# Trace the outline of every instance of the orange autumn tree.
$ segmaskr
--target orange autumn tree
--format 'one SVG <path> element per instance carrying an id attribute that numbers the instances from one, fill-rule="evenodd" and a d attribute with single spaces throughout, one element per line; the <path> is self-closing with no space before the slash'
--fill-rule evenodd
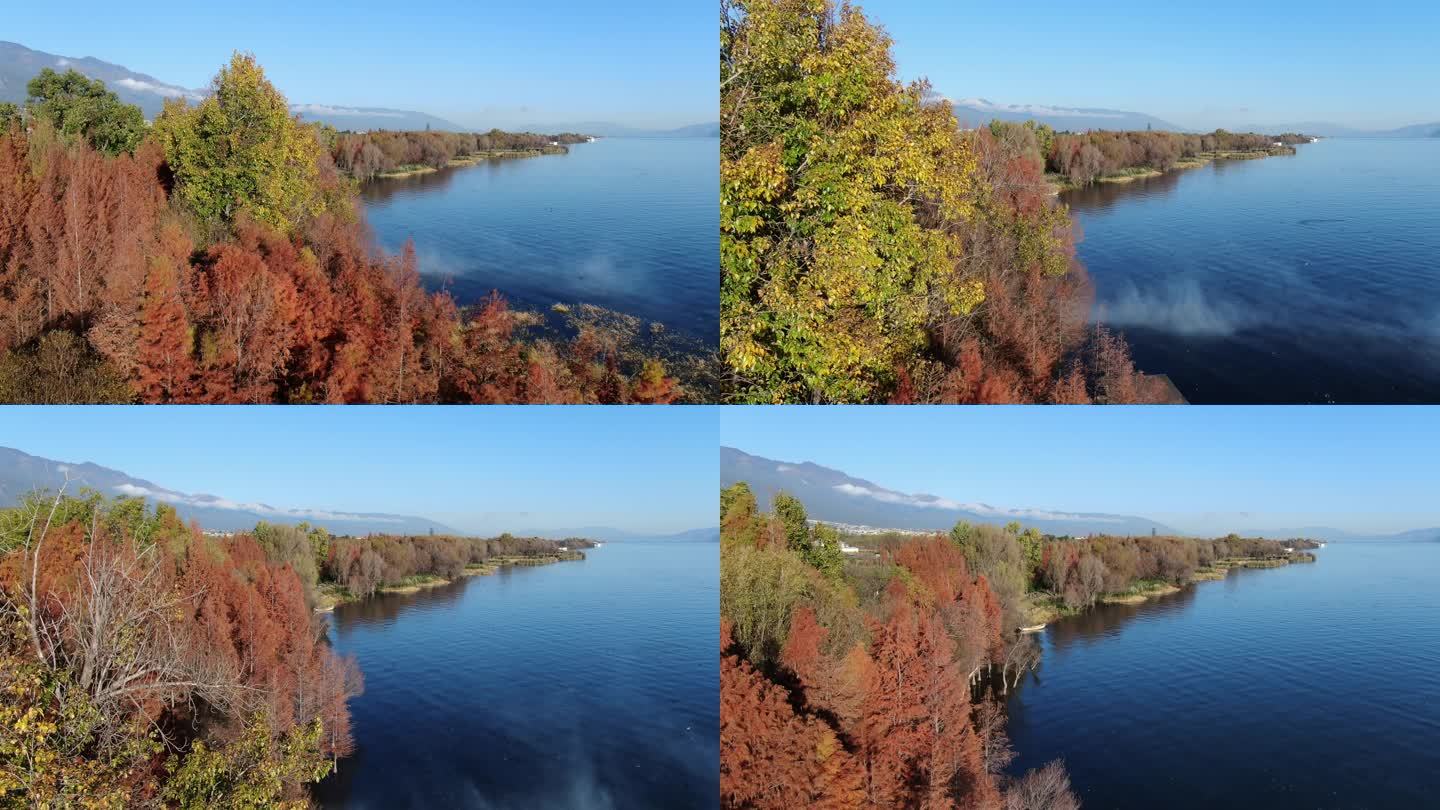
<path id="1" fill-rule="evenodd" d="M 726 808 L 787 808 L 797 806 L 941 808 L 1001 808 L 1022 789 L 1002 772 L 1009 749 L 996 690 L 989 689 L 985 665 L 1002 661 L 1014 637 L 1004 629 L 1000 603 L 984 576 L 973 574 L 959 545 L 943 536 L 910 538 L 872 556 L 851 557 L 837 574 L 811 566 L 782 540 L 783 522 L 759 510 L 753 492 L 742 482 L 722 491 L 721 799 Z M 791 519 L 805 521 L 801 508 Z"/>
<path id="2" fill-rule="evenodd" d="M 579 326 L 571 336 L 545 338 L 532 328 L 535 319 L 488 300 L 469 308 L 426 288 L 412 247 L 396 258 L 382 254 L 364 225 L 354 185 L 337 171 L 317 129 L 294 118 L 253 59 L 238 54 L 216 79 L 212 95 L 195 108 L 174 101 L 134 153 L 103 155 L 82 139 L 65 137 L 40 113 L 0 134 L 0 401 L 283 403 L 549 402 L 566 403 L 671 403 L 686 395 L 660 362 L 616 338 Z"/>
<path id="3" fill-rule="evenodd" d="M 722 621 L 721 644 L 721 792 L 728 806 L 775 807 L 857 808 L 863 806 L 862 768 L 845 749 L 837 734 L 820 718 L 795 713 L 785 689 L 767 680 L 735 651 L 728 622 Z"/>
<path id="4" fill-rule="evenodd" d="M 183 806 L 201 806 L 218 793 L 266 807 L 304 798 L 307 783 L 321 779 L 353 746 L 347 702 L 361 690 L 358 669 L 332 651 L 292 566 L 269 558 L 251 535 L 214 539 L 183 525 L 169 506 L 149 510 L 142 499 L 34 495 L 0 514 L 0 662 L 0 804 L 18 800 L 50 806 L 79 806 L 95 798 L 103 806 L 156 806 L 165 799 Z"/>

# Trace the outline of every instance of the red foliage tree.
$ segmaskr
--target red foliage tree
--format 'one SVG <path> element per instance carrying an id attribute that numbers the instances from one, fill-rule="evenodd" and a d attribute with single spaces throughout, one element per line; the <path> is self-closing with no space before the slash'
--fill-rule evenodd
<path id="1" fill-rule="evenodd" d="M 845 749 L 836 733 L 818 718 L 796 714 L 783 688 L 769 681 L 734 651 L 729 623 L 722 620 L 720 696 L 721 738 L 721 803 L 728 808 L 818 807 L 833 810 L 863 806 L 862 768 Z"/>
<path id="2" fill-rule="evenodd" d="M 378 254 L 357 211 L 341 205 L 284 233 L 244 217 L 219 229 L 184 219 L 168 203 L 164 157 L 156 143 L 146 142 L 133 155 L 105 156 L 80 143 L 67 146 L 52 134 L 31 139 L 14 129 L 0 139 L 0 353 L 25 346 L 51 330 L 64 329 L 83 336 L 144 401 L 394 403 L 427 402 L 669 403 L 683 393 L 657 360 L 631 360 L 623 371 L 616 350 L 582 331 L 571 343 L 529 340 L 497 294 L 465 313 L 447 294 L 426 292 L 412 245 L 395 258 Z M 332 165 L 325 163 L 320 176 L 342 193 Z M 203 233 L 198 255 L 185 232 Z"/>

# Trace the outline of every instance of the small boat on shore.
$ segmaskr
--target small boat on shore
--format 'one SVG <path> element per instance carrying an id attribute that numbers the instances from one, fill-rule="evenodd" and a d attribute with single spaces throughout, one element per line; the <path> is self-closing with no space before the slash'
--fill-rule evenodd
<path id="1" fill-rule="evenodd" d="M 1033 633 L 1042 631 L 1047 625 L 1043 623 L 1019 628 L 1021 633 Z"/>

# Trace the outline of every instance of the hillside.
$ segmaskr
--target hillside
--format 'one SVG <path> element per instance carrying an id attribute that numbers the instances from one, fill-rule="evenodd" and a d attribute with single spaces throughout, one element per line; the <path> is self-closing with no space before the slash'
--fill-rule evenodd
<path id="1" fill-rule="evenodd" d="M 799 463 L 783 462 L 749 454 L 733 448 L 721 448 L 721 487 L 744 481 L 749 485 L 762 509 L 768 509 L 775 494 L 784 490 L 800 500 L 813 520 L 879 528 L 915 530 L 947 530 L 960 520 L 976 524 L 1003 525 L 1014 521 L 1047 533 L 1076 536 L 1097 533 L 1140 535 L 1176 533 L 1172 528 L 1143 517 L 1097 513 L 1069 513 L 1042 509 L 997 507 L 981 503 L 965 503 L 933 495 L 902 493 L 821 465 L 808 462 Z"/>
<path id="2" fill-rule="evenodd" d="M 93 489 L 108 497 L 121 496 L 143 497 L 151 503 L 164 503 L 174 507 L 183 520 L 197 522 L 205 529 L 219 531 L 248 531 L 260 522 L 295 524 L 304 522 L 323 527 L 335 534 L 363 535 L 373 533 L 420 535 L 429 533 L 458 534 L 454 529 L 426 518 L 380 513 L 344 513 L 312 508 L 279 508 L 260 503 L 243 503 L 210 494 L 190 494 L 167 488 L 120 471 L 88 462 L 76 463 L 57 461 L 31 455 L 15 449 L 0 447 L 0 507 L 8 507 L 37 489 L 56 491 L 69 480 L 66 494 L 75 495 L 83 488 Z"/>

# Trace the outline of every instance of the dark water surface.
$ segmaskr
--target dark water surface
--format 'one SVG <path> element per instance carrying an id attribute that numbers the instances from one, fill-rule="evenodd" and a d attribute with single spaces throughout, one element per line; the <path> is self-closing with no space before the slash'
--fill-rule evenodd
<path id="1" fill-rule="evenodd" d="M 718 795 L 718 543 L 625 542 L 587 551 L 588 560 L 533 567 L 513 567 L 414 595 L 385 595 L 335 610 L 331 635 L 340 653 L 356 655 L 366 681 L 365 693 L 351 703 L 358 753 L 340 764 L 340 773 L 322 784 L 318 799 L 329 808 L 712 808 Z"/>
<path id="2" fill-rule="evenodd" d="M 422 274 L 432 287 L 445 283 L 462 303 L 471 303 L 496 288 L 518 307 L 543 311 L 555 303 L 591 303 L 714 342 L 718 341 L 719 235 L 719 140 L 714 138 L 609 138 L 570 147 L 570 154 L 490 161 L 419 176 L 371 182 L 362 187 L 367 217 L 383 247 L 396 253 L 413 237 Z"/>
<path id="3" fill-rule="evenodd" d="M 1103 184 L 1063 195 L 1085 232 L 1078 253 L 1097 284 L 1096 316 L 1126 333 L 1140 368 L 1169 375 L 1189 401 L 1200 403 L 1440 403 L 1440 138 L 1405 140 L 1329 139 L 1299 146 L 1297 156 L 1223 162 L 1127 184 Z"/>
<path id="4" fill-rule="evenodd" d="M 1044 630 L 1041 670 L 1010 701 L 1011 729 L 1020 771 L 1063 756 L 1085 808 L 1411 808 L 1440 806 L 1440 542 L 1331 544 L 1317 551 L 1318 563 L 1274 569 L 1236 570 L 1224 581 L 1199 583 L 1179 593 L 1134 606 L 1106 606 Z"/>

